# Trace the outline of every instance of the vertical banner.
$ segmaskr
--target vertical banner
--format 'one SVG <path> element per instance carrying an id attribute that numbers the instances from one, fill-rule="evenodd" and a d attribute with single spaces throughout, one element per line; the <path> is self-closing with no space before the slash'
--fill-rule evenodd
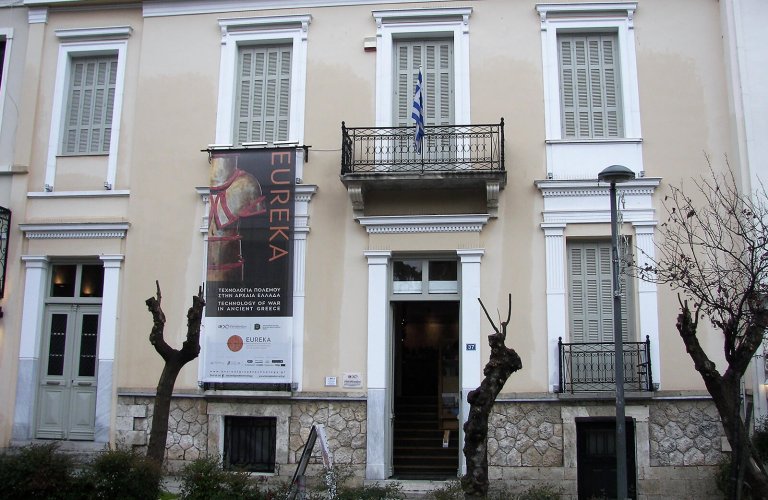
<path id="1" fill-rule="evenodd" d="M 291 375 L 293 284 L 293 236 L 295 177 L 295 148 L 212 151 L 211 156 L 206 308 L 205 348 L 203 381 L 239 383 L 291 383 Z"/>

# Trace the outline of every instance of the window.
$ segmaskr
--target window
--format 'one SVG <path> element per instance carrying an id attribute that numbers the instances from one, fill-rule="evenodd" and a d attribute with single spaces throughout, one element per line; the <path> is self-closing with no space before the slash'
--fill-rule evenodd
<path id="1" fill-rule="evenodd" d="M 422 68 L 423 86 L 423 97 L 425 112 L 425 124 L 429 126 L 453 124 L 454 94 L 453 45 L 451 40 L 420 41 L 403 41 L 395 41 L 395 54 L 394 87 L 395 93 L 393 114 L 396 118 L 396 126 L 410 126 L 414 123 L 411 117 L 413 96 L 419 69 Z"/>
<path id="2" fill-rule="evenodd" d="M 590 138 L 621 137 L 623 133 L 619 101 L 620 91 L 617 56 L 617 35 L 607 34 L 562 34 L 558 36 L 562 124 L 562 134 L 564 138 Z"/>
<path id="3" fill-rule="evenodd" d="M 216 133 L 216 145 L 226 145 L 258 142 L 271 143 L 283 141 L 299 144 L 303 142 L 303 134 L 308 26 L 311 20 L 310 15 L 291 15 L 225 19 L 218 21 L 222 34 L 222 43 Z"/>
<path id="4" fill-rule="evenodd" d="M 613 342 L 612 250 L 610 241 L 568 242 L 569 304 L 570 320 L 570 341 L 574 343 L 588 343 Z M 632 338 L 627 284 L 631 281 L 622 279 L 622 328 L 624 341 Z"/>
<path id="5" fill-rule="evenodd" d="M 3 71 L 5 64 L 6 44 L 7 40 L 4 38 L 0 38 L 0 89 L 4 81 L 3 75 Z"/>
<path id="6" fill-rule="evenodd" d="M 578 2 L 537 4 L 536 8 L 540 16 L 546 140 L 547 177 L 551 179 L 594 179 L 605 166 L 612 164 L 625 165 L 639 175 L 644 171 L 634 28 L 634 15 L 638 2 Z"/>
<path id="7" fill-rule="evenodd" d="M 454 8 L 385 10 L 372 12 L 377 26 L 376 79 L 376 126 L 387 127 L 412 125 L 411 115 L 413 94 L 419 66 L 422 68 L 427 125 L 469 124 L 470 120 L 469 72 L 469 20 L 472 8 Z"/>
<path id="8" fill-rule="evenodd" d="M 130 25 L 105 27 L 66 29 L 55 30 L 56 36 L 61 43 L 59 47 L 44 184 L 44 191 L 53 191 L 57 180 L 57 167 L 76 160 L 72 158 L 59 158 L 85 155 L 103 155 L 103 159 L 94 158 L 94 163 L 103 173 L 103 182 L 95 183 L 99 190 L 112 191 L 117 177 L 117 163 L 128 41 L 132 33 Z M 65 176 L 58 178 L 65 191 L 76 191 L 81 188 L 80 179 Z M 88 190 L 94 187 L 84 186 Z"/>
<path id="9" fill-rule="evenodd" d="M 108 56 L 73 57 L 70 64 L 70 78 L 67 93 L 67 108 L 63 138 L 62 153 L 66 155 L 101 154 L 109 154 L 114 105 L 118 62 L 117 54 Z"/>
<path id="10" fill-rule="evenodd" d="M 292 49 L 290 45 L 278 46 L 241 46 L 238 51 L 238 83 L 236 100 L 237 106 L 235 129 L 238 144 L 250 142 L 267 142 L 284 141 L 288 139 L 290 115 L 290 86 Z"/>
<path id="11" fill-rule="evenodd" d="M 103 294 L 104 268 L 102 264 L 54 264 L 52 267 L 51 278 L 51 286 L 49 296 L 59 298 L 67 297 L 72 298 L 101 298 Z"/>
<path id="12" fill-rule="evenodd" d="M 270 417 L 225 416 L 224 426 L 224 468 L 252 472 L 275 472 L 277 418 Z"/>
<path id="13" fill-rule="evenodd" d="M 393 294 L 438 294 L 443 293 L 454 294 L 458 293 L 458 268 L 456 260 L 435 260 L 410 259 L 406 260 L 394 260 L 392 268 L 393 278 Z"/>

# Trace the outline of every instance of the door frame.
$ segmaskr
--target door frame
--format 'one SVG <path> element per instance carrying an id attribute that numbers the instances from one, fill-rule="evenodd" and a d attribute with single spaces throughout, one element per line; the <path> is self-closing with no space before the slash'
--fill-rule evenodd
<path id="1" fill-rule="evenodd" d="M 591 431 L 602 430 L 607 435 L 613 438 L 614 450 L 610 463 L 615 474 L 609 476 L 608 482 L 616 488 L 616 457 L 615 448 L 616 436 L 615 432 L 616 426 L 616 417 L 578 417 L 576 420 L 577 488 L 579 498 L 592 498 L 596 492 L 590 492 L 584 483 L 589 476 L 589 470 L 587 462 L 586 447 L 587 434 Z M 626 425 L 626 450 L 628 498 L 637 498 L 637 465 L 636 454 L 637 445 L 635 420 L 630 416 L 625 417 Z M 599 484 L 605 484 L 605 480 Z"/>
<path id="2" fill-rule="evenodd" d="M 109 239 L 123 239 L 129 225 L 121 223 L 83 229 L 77 225 L 41 226 L 45 238 L 67 241 L 74 238 L 82 238 L 82 234 L 94 234 L 93 246 L 98 258 L 79 257 L 76 262 L 90 261 L 99 262 L 104 266 L 103 295 L 100 302 L 101 308 L 97 365 L 98 383 L 97 387 L 95 431 L 93 442 L 98 443 L 109 443 L 113 428 L 114 370 L 120 277 L 124 255 L 110 253 L 111 248 L 105 244 Z M 39 383 L 41 346 L 44 328 L 43 322 L 50 281 L 49 270 L 52 258 L 42 255 L 23 255 L 21 259 L 24 265 L 23 305 L 21 315 L 20 337 L 12 434 L 12 441 L 23 443 L 34 438 L 37 419 L 37 398 Z M 28 224 L 20 227 L 25 234 L 39 230 L 36 225 Z"/>
<path id="3" fill-rule="evenodd" d="M 389 479 L 392 465 L 391 414 L 391 403 L 393 384 L 390 355 L 382 356 L 392 344 L 392 313 L 389 293 L 391 280 L 390 270 L 393 251 L 389 250 L 370 250 L 364 252 L 368 266 L 367 341 L 367 412 L 366 479 L 379 480 Z M 483 318 L 477 298 L 481 296 L 481 259 L 485 252 L 481 247 L 451 251 L 431 252 L 425 255 L 439 257 L 453 255 L 457 257 L 460 285 L 456 297 L 459 302 L 459 352 L 461 401 L 459 423 L 463 424 L 469 412 L 469 405 L 466 400 L 468 393 L 479 386 L 482 374 L 481 359 L 481 326 Z M 459 474 L 467 473 L 464 455 L 459 453 Z M 463 425 L 459 427 L 459 441 L 463 442 Z"/>

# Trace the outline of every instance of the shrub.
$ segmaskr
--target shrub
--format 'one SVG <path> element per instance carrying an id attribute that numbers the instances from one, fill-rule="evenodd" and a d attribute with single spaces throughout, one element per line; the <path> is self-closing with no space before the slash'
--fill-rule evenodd
<path id="1" fill-rule="evenodd" d="M 89 490 L 89 497 L 98 499 L 129 498 L 140 500 L 155 500 L 159 497 L 162 472 L 160 467 L 144 455 L 131 450 L 123 449 L 105 450 L 101 453 L 91 462 L 89 467 L 83 474 L 82 481 Z"/>
<path id="2" fill-rule="evenodd" d="M 0 455 L 0 497 L 7 499 L 25 499 L 34 498 L 57 499 L 80 498 L 79 485 L 75 475 L 75 464 L 71 457 L 57 451 L 59 445 L 55 443 L 40 445 L 32 445 Z"/>
<path id="3" fill-rule="evenodd" d="M 250 498 L 257 499 L 266 498 L 259 492 L 256 482 L 245 472 L 223 470 L 220 460 L 216 457 L 202 457 L 185 466 L 180 473 L 181 485 L 181 498 L 192 500 L 220 500 L 236 498 Z"/>
<path id="4" fill-rule="evenodd" d="M 463 500 L 464 496 L 460 481 L 456 480 L 448 482 L 446 485 L 431 491 L 425 495 L 425 499 L 432 500 Z"/>
<path id="5" fill-rule="evenodd" d="M 310 500 L 400 500 L 406 497 L 402 494 L 400 483 L 391 483 L 383 485 L 377 483 L 363 486 L 352 486 L 346 485 L 353 475 L 350 467 L 343 465 L 334 465 L 331 469 L 326 469 L 322 479 L 322 483 L 308 491 L 306 497 Z"/>

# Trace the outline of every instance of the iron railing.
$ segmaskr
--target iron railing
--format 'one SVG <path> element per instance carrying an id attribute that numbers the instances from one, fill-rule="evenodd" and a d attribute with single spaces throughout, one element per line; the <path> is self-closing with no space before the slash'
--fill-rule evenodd
<path id="1" fill-rule="evenodd" d="M 615 378 L 615 346 L 614 342 L 592 343 L 563 343 L 561 337 L 558 342 L 559 358 L 559 392 L 564 393 L 599 391 L 612 391 L 616 389 Z M 646 342 L 623 342 L 623 358 L 625 391 L 653 391 L 653 384 L 651 369 L 650 346 L 650 338 L 646 336 Z"/>
<path id="2" fill-rule="evenodd" d="M 342 160 L 341 175 L 357 173 L 416 173 L 431 172 L 435 173 L 450 172 L 504 172 L 504 121 L 502 117 L 500 124 L 477 125 L 426 126 L 423 140 L 422 151 L 418 152 L 414 143 L 414 127 L 347 127 L 342 121 Z"/>

